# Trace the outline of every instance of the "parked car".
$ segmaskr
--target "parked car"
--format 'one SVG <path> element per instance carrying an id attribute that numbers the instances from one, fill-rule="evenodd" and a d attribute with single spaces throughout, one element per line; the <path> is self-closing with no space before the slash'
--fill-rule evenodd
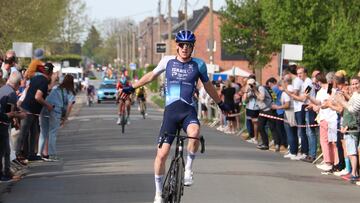
<path id="1" fill-rule="evenodd" d="M 62 67 L 61 72 L 63 76 L 67 74 L 71 74 L 74 78 L 74 85 L 75 91 L 80 91 L 81 89 L 81 83 L 83 79 L 83 72 L 82 68 L 72 67 L 66 67 L 68 68 L 63 68 Z"/>
<path id="2" fill-rule="evenodd" d="M 112 83 L 102 83 L 98 89 L 97 92 L 97 102 L 100 103 L 105 100 L 116 100 L 117 94 L 116 84 Z"/>

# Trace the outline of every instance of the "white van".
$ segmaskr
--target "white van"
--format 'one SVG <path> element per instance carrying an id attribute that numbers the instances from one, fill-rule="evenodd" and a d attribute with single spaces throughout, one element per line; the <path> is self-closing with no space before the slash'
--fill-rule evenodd
<path id="1" fill-rule="evenodd" d="M 74 78 L 74 83 L 75 87 L 74 87 L 76 91 L 80 91 L 81 89 L 81 84 L 83 75 L 83 71 L 82 68 L 74 67 L 65 67 L 67 68 L 62 68 L 61 71 L 63 77 L 67 74 L 71 74 Z"/>

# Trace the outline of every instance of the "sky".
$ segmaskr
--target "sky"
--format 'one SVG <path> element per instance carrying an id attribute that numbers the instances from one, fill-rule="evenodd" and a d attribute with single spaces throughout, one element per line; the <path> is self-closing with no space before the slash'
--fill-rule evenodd
<path id="1" fill-rule="evenodd" d="M 124 18 L 122 19 L 130 18 L 138 22 L 139 22 L 150 16 L 157 16 L 158 10 L 158 0 L 83 0 L 87 6 L 87 13 L 91 19 L 97 21 L 101 21 L 108 18 Z M 209 5 L 209 0 L 188 0 L 188 10 L 189 16 L 192 12 L 192 10 L 201 8 Z M 184 0 L 172 0 L 172 16 L 177 16 L 177 11 L 183 8 Z M 223 6 L 225 6 L 225 0 L 213 0 L 213 4 L 214 10 L 219 10 Z M 161 12 L 162 14 L 167 13 L 167 7 L 168 0 L 161 0 L 162 7 Z"/>

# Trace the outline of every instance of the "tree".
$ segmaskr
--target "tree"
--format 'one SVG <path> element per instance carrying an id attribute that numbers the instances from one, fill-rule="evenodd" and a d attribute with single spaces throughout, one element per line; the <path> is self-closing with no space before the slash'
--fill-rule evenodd
<path id="1" fill-rule="evenodd" d="M 89 31 L 88 36 L 82 48 L 82 55 L 84 55 L 90 58 L 92 58 L 96 55 L 97 51 L 100 47 L 102 42 L 101 39 L 100 34 L 94 25 L 92 25 Z"/>
<path id="2" fill-rule="evenodd" d="M 85 31 L 88 20 L 86 13 L 85 15 L 86 4 L 81 0 L 66 0 L 69 2 L 68 3 L 65 9 L 64 16 L 62 23 L 59 25 L 61 32 L 59 32 L 58 41 L 64 43 L 64 49 L 65 51 L 69 51 L 71 43 L 76 43 L 80 41 L 81 37 L 84 32 Z"/>
<path id="3" fill-rule="evenodd" d="M 321 49 L 326 43 L 328 37 L 332 6 L 329 0 L 304 0 L 300 1 L 290 0 L 285 1 L 279 0 L 271 0 L 267 1 L 262 1 L 263 13 L 263 18 L 266 24 L 270 44 L 271 43 L 270 47 L 278 51 L 281 49 L 281 45 L 286 43 L 293 44 L 302 44 L 304 47 L 304 51 L 303 64 L 309 67 L 316 68 L 323 68 L 329 65 L 328 61 L 324 60 L 324 54 Z"/>
<path id="4" fill-rule="evenodd" d="M 58 23 L 62 21 L 64 9 L 68 3 L 68 0 L 54 0 L 50 1 L 46 0 L 29 0 L 25 1 L 21 0 L 14 0 L 10 1 L 0 1 L 0 11 L 2 18 L 0 22 L 0 51 L 4 52 L 5 50 L 10 49 L 13 41 L 28 42 L 33 42 L 35 47 L 37 46 L 41 46 L 53 39 L 59 31 Z"/>
<path id="5" fill-rule="evenodd" d="M 348 71 L 350 75 L 358 72 L 360 64 L 360 54 L 358 50 L 360 49 L 360 6 L 360 2 L 358 1 L 339 0 L 333 2 L 333 8 L 331 21 L 329 30 L 330 30 L 326 45 L 322 47 L 324 55 L 333 62 L 333 69 L 344 69 Z"/>
<path id="6" fill-rule="evenodd" d="M 267 35 L 265 27 L 265 23 L 262 18 L 262 10 L 260 1 L 256 0 L 226 0 L 227 6 L 221 10 L 221 22 L 222 20 L 221 30 L 222 42 L 226 50 L 232 53 L 240 54 L 245 56 L 249 62 L 250 66 L 254 69 L 258 67 L 262 67 L 268 62 L 270 54 L 267 44 Z"/>

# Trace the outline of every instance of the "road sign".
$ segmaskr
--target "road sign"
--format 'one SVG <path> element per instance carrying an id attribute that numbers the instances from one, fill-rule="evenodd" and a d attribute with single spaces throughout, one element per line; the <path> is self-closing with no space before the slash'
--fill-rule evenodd
<path id="1" fill-rule="evenodd" d="M 156 53 L 166 53 L 166 43 L 156 43 Z"/>
<path id="2" fill-rule="evenodd" d="M 13 48 L 12 48 L 15 52 L 17 57 L 30 57 L 30 58 L 32 57 L 33 45 L 32 43 L 20 42 L 13 42 Z"/>
<path id="3" fill-rule="evenodd" d="M 283 59 L 290 60 L 301 61 L 303 56 L 303 45 L 285 44 L 283 44 L 282 47 Z"/>
<path id="4" fill-rule="evenodd" d="M 137 65 L 135 64 L 137 63 L 130 63 L 129 65 L 131 70 L 136 70 Z"/>

